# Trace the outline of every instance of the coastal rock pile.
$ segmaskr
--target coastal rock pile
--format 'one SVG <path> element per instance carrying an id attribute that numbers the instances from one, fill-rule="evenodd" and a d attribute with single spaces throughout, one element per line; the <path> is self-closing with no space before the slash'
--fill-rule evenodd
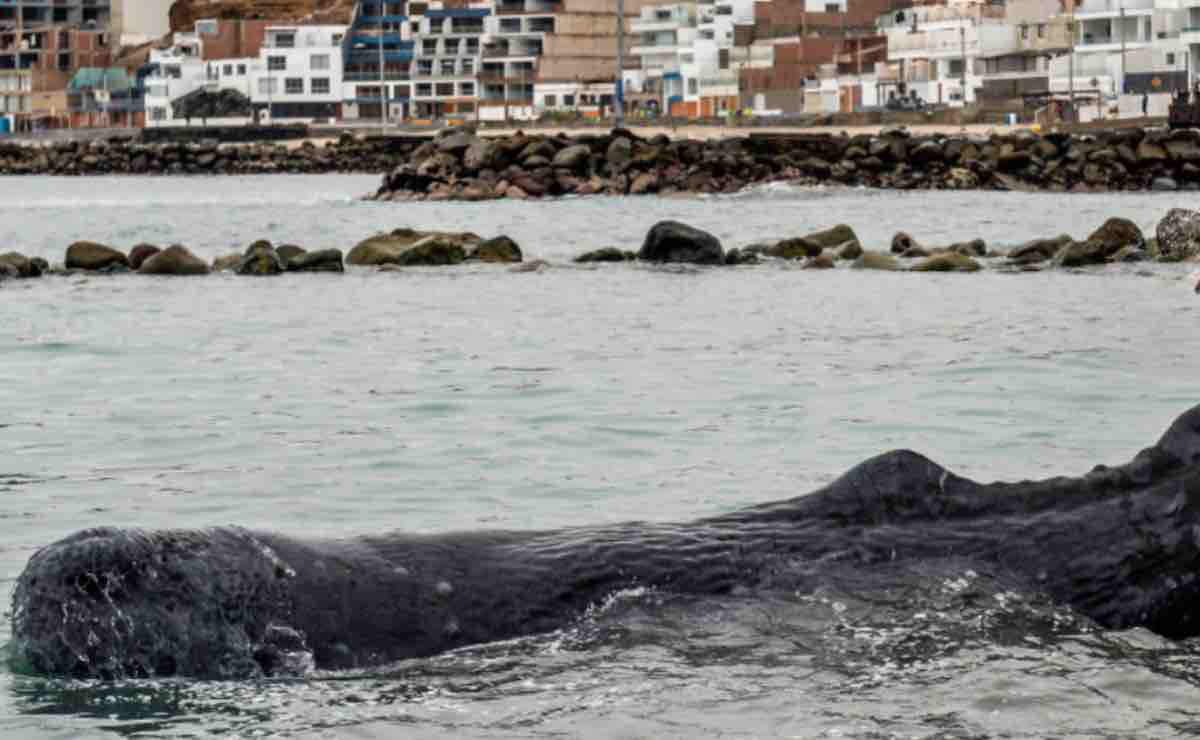
<path id="1" fill-rule="evenodd" d="M 963 189 L 1075 191 L 1200 189 L 1200 131 L 1114 130 L 1083 135 L 1018 133 L 1009 135 L 912 137 L 903 129 L 854 136 L 766 134 L 706 141 L 671 139 L 663 135 L 646 139 L 619 128 L 607 134 L 570 137 L 517 134 L 499 138 L 480 138 L 468 130 L 453 130 L 415 148 L 407 159 L 384 176 L 380 189 L 370 197 L 377 200 L 461 200 L 518 199 L 597 194 L 622 195 L 693 193 L 729 193 L 769 181 L 908 189 Z"/>
<path id="2" fill-rule="evenodd" d="M 199 141 L 187 143 L 144 143 L 133 140 L 57 143 L 47 146 L 25 146 L 13 143 L 0 144 L 0 175 L 73 175 L 140 174 L 191 175 L 201 174 L 346 173 L 376 173 L 390 170 L 408 158 L 417 145 L 409 140 L 366 139 L 345 136 L 322 147 L 308 142 L 294 147 L 266 144 L 222 145 L 215 141 Z"/>
<path id="3" fill-rule="evenodd" d="M 890 241 L 890 252 L 866 249 L 852 227 L 844 224 L 806 234 L 726 250 L 716 235 L 677 221 L 660 221 L 651 227 L 637 252 L 608 247 L 590 251 L 573 258 L 575 263 L 639 262 L 648 266 L 675 263 L 716 267 L 757 264 L 764 261 L 807 269 L 831 269 L 844 264 L 854 269 L 920 272 L 979 272 L 987 267 L 1016 273 L 1051 268 L 1075 268 L 1152 260 L 1160 262 L 1200 261 L 1200 211 L 1173 209 L 1157 224 L 1156 238 L 1147 239 L 1136 223 L 1124 218 L 1110 218 L 1081 241 L 1066 234 L 1032 240 L 1008 250 L 991 249 L 981 238 L 939 246 L 924 246 L 908 232 L 897 232 Z M 211 266 L 180 244 L 161 249 L 151 244 L 137 244 L 128 252 L 96 242 L 79 241 L 67 246 L 62 265 L 50 266 L 45 260 L 11 252 L 0 255 L 0 281 L 54 274 L 138 273 L 144 275 L 196 276 L 225 271 L 247 276 L 273 276 L 299 272 L 345 272 L 345 264 L 386 273 L 428 266 L 450 266 L 473 263 L 512 264 L 511 272 L 536 273 L 551 267 L 543 259 L 525 263 L 522 248 L 504 234 L 486 240 L 473 232 L 425 231 L 402 228 L 365 238 L 345 254 L 338 248 L 311 250 L 289 244 L 276 246 L 265 240 L 257 240 L 241 251 L 214 259 Z"/>

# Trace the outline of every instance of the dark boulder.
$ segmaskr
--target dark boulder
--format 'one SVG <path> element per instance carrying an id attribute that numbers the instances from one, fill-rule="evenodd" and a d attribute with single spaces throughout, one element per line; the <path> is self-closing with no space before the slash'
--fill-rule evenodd
<path id="1" fill-rule="evenodd" d="M 239 275 L 262 276 L 279 275 L 285 271 L 284 263 L 270 243 L 265 241 L 259 241 L 251 245 L 244 254 L 236 270 Z"/>
<path id="2" fill-rule="evenodd" d="M 471 250 L 467 257 L 468 261 L 476 261 L 490 263 L 517 263 L 522 262 L 523 258 L 522 250 L 516 242 L 507 236 L 502 235 L 481 242 Z"/>
<path id="3" fill-rule="evenodd" d="M 139 274 L 154 275 L 174 275 L 183 276 L 204 275 L 210 272 L 209 265 L 181 245 L 173 245 L 151 256 L 143 261 L 138 270 Z"/>
<path id="4" fill-rule="evenodd" d="M 573 262 L 580 263 L 605 262 L 621 262 L 635 260 L 637 257 L 636 253 L 621 250 L 614 247 L 608 247 L 587 252 L 574 258 Z"/>
<path id="5" fill-rule="evenodd" d="M 674 221 L 661 221 L 650 229 L 638 254 L 639 259 L 651 262 L 678 262 L 719 265 L 724 264 L 725 259 L 724 250 L 720 242 L 715 236 L 699 229 Z"/>
<path id="6" fill-rule="evenodd" d="M 70 245 L 66 252 L 64 264 L 67 269 L 98 270 L 110 270 L 122 268 L 129 269 L 129 261 L 125 254 L 109 246 L 81 240 Z"/>
<path id="7" fill-rule="evenodd" d="M 129 257 L 129 265 L 131 269 L 137 271 L 147 259 L 160 252 L 160 248 L 154 245 L 142 243 L 136 245 L 130 250 Z"/>
<path id="8" fill-rule="evenodd" d="M 1128 246 L 1143 250 L 1145 246 L 1145 238 L 1140 228 L 1127 218 L 1110 218 L 1088 237 L 1088 241 L 1093 241 L 1101 243 L 1105 252 L 1105 257 L 1111 256 L 1124 247 Z"/>
<path id="9" fill-rule="evenodd" d="M 296 245 L 286 244 L 276 248 L 276 252 L 280 258 L 285 264 L 296 258 L 306 253 L 306 250 Z"/>
<path id="10" fill-rule="evenodd" d="M 1064 234 L 1053 238 L 1038 239 L 1027 242 L 1013 249 L 1009 254 L 1009 262 L 1020 265 L 1027 265 L 1045 261 L 1051 259 L 1064 247 L 1074 240 L 1068 235 Z"/>
<path id="11" fill-rule="evenodd" d="M 10 252 L 5 254 L 0 255 L 0 265 L 5 265 L 12 268 L 15 272 L 14 276 L 22 278 L 32 278 L 41 276 L 45 270 L 43 267 L 45 261 L 35 258 L 31 259 L 19 253 L 14 252 Z"/>
<path id="12" fill-rule="evenodd" d="M 1169 211 L 1156 227 L 1159 259 L 1166 261 L 1179 261 L 1200 255 L 1200 211 L 1176 208 Z"/>
<path id="13" fill-rule="evenodd" d="M 320 250 L 308 251 L 288 259 L 286 263 L 286 272 L 329 272 L 340 273 L 344 272 L 343 255 L 340 249 L 333 248 Z"/>

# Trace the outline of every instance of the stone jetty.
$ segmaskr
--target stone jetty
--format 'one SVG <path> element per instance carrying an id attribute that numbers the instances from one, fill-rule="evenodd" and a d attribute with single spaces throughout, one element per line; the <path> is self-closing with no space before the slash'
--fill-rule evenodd
<path id="1" fill-rule="evenodd" d="M 874 135 L 762 135 L 701 141 L 658 136 L 646 139 L 621 128 L 604 135 L 556 136 L 517 135 L 484 139 L 469 131 L 448 132 L 414 149 L 408 158 L 385 175 L 375 201 L 530 199 L 558 196 L 733 193 L 751 186 L 780 181 L 804 185 L 834 184 L 889 189 L 971 189 L 1076 192 L 1200 189 L 1200 131 L 1123 129 L 1083 134 L 1025 132 L 1000 136 L 912 136 L 901 128 Z"/>
<path id="2" fill-rule="evenodd" d="M 1146 236 L 1134 222 L 1124 218 L 1109 218 L 1082 239 L 1062 233 L 996 249 L 979 237 L 946 244 L 925 244 L 908 232 L 896 232 L 888 245 L 865 245 L 851 226 L 840 224 L 821 230 L 727 248 L 716 235 L 686 224 L 668 220 L 652 225 L 638 250 L 609 246 L 583 252 L 571 262 L 594 269 L 596 263 L 681 264 L 721 268 L 772 263 L 818 270 L 842 267 L 867 270 L 969 273 L 987 271 L 1029 272 L 1058 268 L 1085 268 L 1131 262 L 1200 262 L 1200 210 L 1170 209 L 1158 223 L 1153 236 Z M 342 273 L 348 270 L 390 272 L 472 264 L 509 265 L 512 272 L 538 273 L 552 266 L 541 259 L 526 263 L 523 249 L 505 234 L 486 238 L 471 232 L 398 229 L 366 237 L 344 253 L 340 248 L 309 249 L 296 245 L 259 240 L 207 263 L 183 245 L 157 246 L 140 242 L 127 251 L 98 242 L 80 240 L 67 246 L 62 263 L 51 264 L 44 259 L 15 252 L 0 254 L 0 283 L 50 275 L 135 273 L 150 276 L 201 276 L 219 272 L 254 277 L 280 276 L 291 273 Z"/>
<path id="3" fill-rule="evenodd" d="M 389 171 L 407 160 L 420 143 L 409 139 L 362 138 L 344 136 L 320 146 L 307 142 L 294 146 L 271 144 L 222 144 L 215 140 L 187 142 L 149 143 L 132 140 L 57 143 L 45 146 L 30 146 L 14 143 L 0 144 L 0 175 L 43 175 L 76 176 L 121 174 L 138 175 L 205 175 L 362 173 L 373 174 Z"/>
<path id="4" fill-rule="evenodd" d="M 644 138 L 621 128 L 604 134 L 479 136 L 471 129 L 449 129 L 430 139 L 344 136 L 321 145 L 224 144 L 214 141 L 151 143 L 134 140 L 59 143 L 45 146 L 0 144 L 0 175 L 138 175 L 383 173 L 381 187 L 367 198 L 381 201 L 531 199 L 572 195 L 658 195 L 731 193 L 768 182 L 902 189 L 971 189 L 1076 192 L 1200 189 L 1200 131 L 1124 129 L 1079 134 L 1026 132 L 988 136 L 914 136 L 899 128 L 873 135 L 775 134 L 768 132 L 710 140 L 672 139 L 664 135 Z"/>

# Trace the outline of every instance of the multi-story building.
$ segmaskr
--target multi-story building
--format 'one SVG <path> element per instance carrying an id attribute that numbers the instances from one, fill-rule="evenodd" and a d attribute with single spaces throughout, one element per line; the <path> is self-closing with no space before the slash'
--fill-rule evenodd
<path id="1" fill-rule="evenodd" d="M 165 36 L 170 30 L 169 11 L 176 0 L 110 0 L 111 29 L 115 46 L 120 47 L 136 46 L 156 40 Z"/>
<path id="2" fill-rule="evenodd" d="M 752 0 L 718 0 L 699 4 L 699 21 L 690 61 L 682 64 L 681 74 L 686 81 L 682 102 L 673 104 L 671 114 L 693 117 L 705 117 L 721 115 L 740 108 L 739 72 L 743 67 L 770 66 L 770 49 L 753 50 L 752 45 L 756 3 Z"/>
<path id="3" fill-rule="evenodd" d="M 634 38 L 631 55 L 640 59 L 641 79 L 639 89 L 632 92 L 644 94 L 646 105 L 654 112 L 669 112 L 672 106 L 683 101 L 687 83 L 683 73 L 684 65 L 694 60 L 693 43 L 697 37 L 699 16 L 696 2 L 642 7 L 641 16 L 632 22 L 631 29 Z"/>
<path id="4" fill-rule="evenodd" d="M 411 91 L 411 66 L 414 56 L 414 37 L 421 23 L 411 19 L 407 0 L 358 0 L 343 48 L 343 117 L 348 120 L 383 121 L 386 105 L 388 121 L 402 121 L 410 111 Z M 413 3 L 415 10 L 423 10 L 419 3 Z"/>
<path id="5" fill-rule="evenodd" d="M 412 66 L 411 116 L 416 119 L 427 120 L 446 118 L 475 118 L 480 83 L 494 83 L 496 79 L 483 73 L 483 42 L 486 20 L 491 14 L 490 8 L 463 7 L 459 8 L 426 8 L 414 26 L 419 36 L 414 45 L 414 59 Z"/>
<path id="6" fill-rule="evenodd" d="M 96 30 L 65 25 L 48 25 L 37 18 L 82 17 L 81 8 L 69 8 L 80 12 L 65 15 L 43 12 L 27 14 L 23 12 L 26 6 L 18 4 L 17 21 L 0 21 L 0 115 L 11 115 L 18 131 L 47 126 L 64 126 L 68 124 L 65 90 L 75 71 L 85 67 L 107 67 L 111 63 L 112 53 L 107 30 Z M 13 8 L 0 2 L 0 13 Z M 89 20 L 87 25 L 97 25 L 99 21 Z"/>
<path id="7" fill-rule="evenodd" d="M 335 25 L 285 25 L 262 21 L 205 21 L 196 22 L 196 32 L 176 33 L 171 48 L 151 51 L 152 74 L 146 79 L 145 102 L 148 126 L 188 125 L 191 121 L 179 104 L 189 96 L 201 93 L 235 92 L 234 100 L 244 99 L 247 104 L 228 120 L 214 120 L 207 123 L 330 121 L 340 119 L 343 96 L 343 50 L 347 26 Z"/>
<path id="8" fill-rule="evenodd" d="M 488 120 L 533 118 L 548 110 L 571 110 L 597 116 L 613 106 L 617 77 L 617 12 L 613 0 L 494 0 L 494 13 L 486 19 L 480 75 L 479 118 Z M 630 31 L 630 23 L 651 0 L 625 0 L 625 31 Z M 626 36 L 626 47 L 632 46 L 632 36 Z"/>

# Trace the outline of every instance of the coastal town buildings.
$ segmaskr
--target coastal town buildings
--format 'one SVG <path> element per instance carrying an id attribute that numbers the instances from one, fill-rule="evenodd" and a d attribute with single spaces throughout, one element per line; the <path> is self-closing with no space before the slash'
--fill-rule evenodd
<path id="1" fill-rule="evenodd" d="M 164 37 L 171 30 L 169 14 L 175 0 L 110 0 L 110 26 L 115 45 L 119 47 L 130 47 L 152 42 Z"/>
<path id="2" fill-rule="evenodd" d="M 338 25 L 288 25 L 259 21 L 214 21 L 198 21 L 195 31 L 174 34 L 174 43 L 168 48 L 151 52 L 151 73 L 146 79 L 145 103 L 148 127 L 188 125 L 195 116 L 188 104 L 195 96 L 220 94 L 225 115 L 215 115 L 213 123 L 278 122 L 331 122 L 340 119 L 343 96 L 343 50 L 347 27 Z"/>
<path id="3" fill-rule="evenodd" d="M 12 129 L 23 131 L 42 126 L 69 124 L 65 89 L 74 74 L 81 67 L 107 67 L 112 57 L 111 39 L 108 32 L 109 4 L 107 0 L 63 0 L 52 3 L 42 0 L 13 0 L 0 3 L 0 115 Z"/>

